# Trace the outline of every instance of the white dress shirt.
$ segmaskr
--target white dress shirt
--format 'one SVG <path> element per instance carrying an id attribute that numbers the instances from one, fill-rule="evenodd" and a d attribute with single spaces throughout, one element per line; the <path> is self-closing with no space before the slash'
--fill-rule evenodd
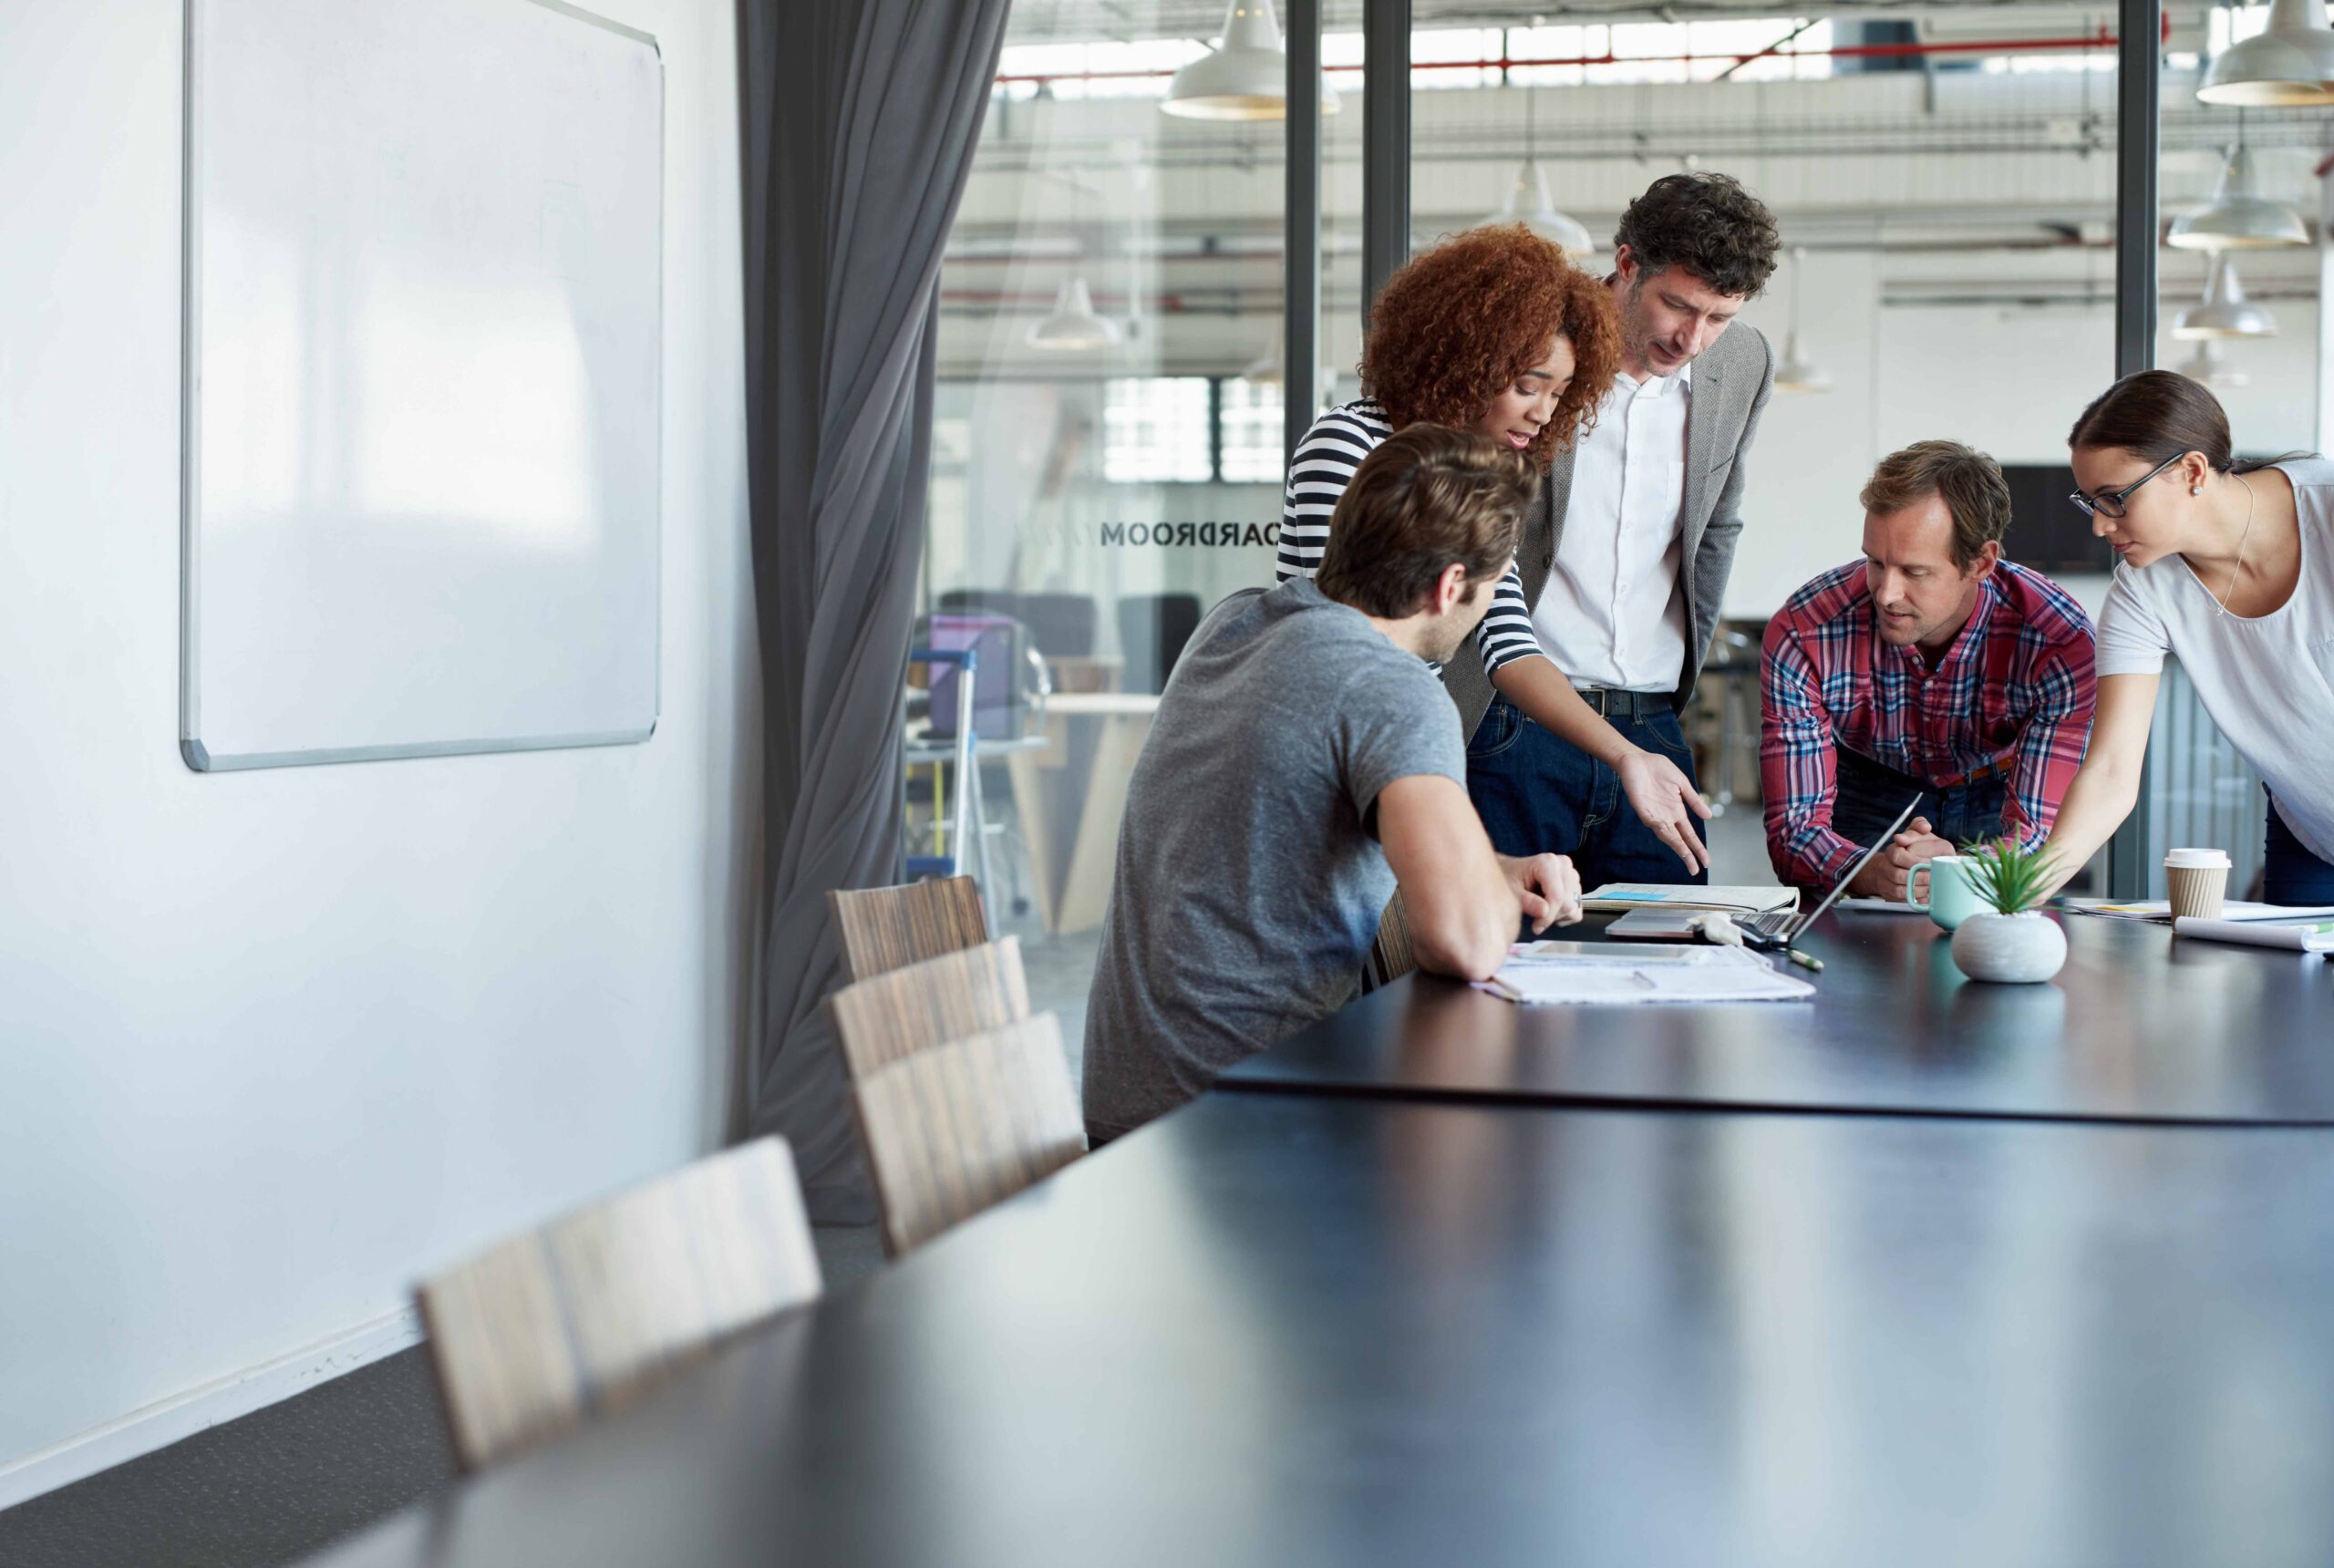
<path id="1" fill-rule="evenodd" d="M 1542 648 L 1574 684 L 1642 692 L 1673 692 L 1684 672 L 1689 632 L 1681 577 L 1685 455 L 1691 363 L 1674 376 L 1637 381 L 1623 371 L 1597 407 L 1595 425 L 1578 441 L 1562 537 L 1547 582 L 1532 618 Z"/>

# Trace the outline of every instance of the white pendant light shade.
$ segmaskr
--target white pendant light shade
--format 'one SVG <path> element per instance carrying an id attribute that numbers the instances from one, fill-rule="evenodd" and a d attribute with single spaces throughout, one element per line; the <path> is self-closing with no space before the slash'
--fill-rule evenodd
<path id="1" fill-rule="evenodd" d="M 2197 89 L 2197 98 L 2205 103 L 2246 107 L 2298 107 L 2334 103 L 2334 30 L 2329 29 L 2323 0 L 2273 0 L 2266 30 L 2228 48 L 2212 60 Z"/>
<path id="2" fill-rule="evenodd" d="M 1220 120 L 1284 119 L 1286 110 L 1286 60 L 1272 0 L 1229 0 L 1219 47 L 1177 70 L 1161 108 L 1165 113 L 1184 118 Z M 1324 80 L 1319 106 L 1323 114 L 1337 113 L 1337 98 Z"/>
<path id="3" fill-rule="evenodd" d="M 1482 222 L 1484 226 L 1522 222 L 1534 233 L 1558 246 L 1569 259 L 1576 262 L 1595 252 L 1595 240 L 1584 223 L 1553 207 L 1545 174 L 1534 159 L 1528 158 L 1518 166 L 1503 207 Z"/>
<path id="4" fill-rule="evenodd" d="M 1787 334 L 1783 356 L 1774 374 L 1773 385 L 1777 390 L 1796 393 L 1825 392 L 1831 389 L 1832 382 L 1829 373 L 1801 356 L 1795 327 Z"/>
<path id="5" fill-rule="evenodd" d="M 1832 382 L 1828 373 L 1801 355 L 1798 338 L 1801 285 L 1804 259 L 1804 248 L 1793 247 L 1791 252 L 1792 286 L 1789 324 L 1782 357 L 1774 373 L 1773 385 L 1777 390 L 1791 393 L 1820 393 L 1831 390 Z"/>
<path id="6" fill-rule="evenodd" d="M 2232 259 L 2224 253 L 2215 257 L 2204 302 L 2181 313 L 2173 334 L 2178 339 L 2194 341 L 2274 335 L 2277 329 L 2274 319 L 2265 308 L 2246 299 Z"/>
<path id="7" fill-rule="evenodd" d="M 1272 346 L 1267 352 L 1247 364 L 1241 372 L 1241 378 L 1253 384 L 1277 385 L 1285 381 L 1285 327 L 1275 325 Z"/>
<path id="8" fill-rule="evenodd" d="M 2248 385 L 2249 375 L 2221 359 L 2212 341 L 2201 341 L 2190 358 L 2176 367 L 2178 373 L 2211 388 L 2238 388 Z"/>
<path id="9" fill-rule="evenodd" d="M 1119 325 L 1096 314 L 1087 282 L 1082 275 L 1074 275 L 1061 284 L 1053 311 L 1029 330 L 1027 340 L 1032 346 L 1057 351 L 1090 350 L 1116 345 L 1121 337 Z"/>
<path id="10" fill-rule="evenodd" d="M 2298 210 L 2259 196 L 2250 153 L 2241 144 L 2231 151 L 2218 179 L 2212 201 L 2205 206 L 2180 216 L 2172 225 L 2165 242 L 2174 247 L 2197 250 L 2254 249 L 2307 244 L 2310 239 L 2307 225 Z"/>
<path id="11" fill-rule="evenodd" d="M 1272 349 L 1247 364 L 1241 372 L 1241 378 L 1252 384 L 1279 386 L 1286 382 L 1286 344 L 1285 326 L 1275 325 Z M 1315 386 L 1317 397 L 1326 393 L 1334 382 L 1336 374 L 1332 366 L 1317 366 Z"/>

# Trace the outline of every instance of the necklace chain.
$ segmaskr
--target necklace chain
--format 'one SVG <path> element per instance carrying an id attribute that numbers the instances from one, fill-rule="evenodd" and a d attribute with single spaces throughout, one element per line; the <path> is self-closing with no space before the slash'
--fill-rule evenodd
<path id="1" fill-rule="evenodd" d="M 2254 519 L 2257 497 L 2250 485 L 2242 475 L 2231 474 L 2246 490 L 2248 497 L 2247 515 L 2236 551 L 2236 561 L 2227 586 L 2217 599 L 2218 613 L 2223 618 L 2228 614 L 2227 605 L 2241 575 L 2244 552 Z"/>

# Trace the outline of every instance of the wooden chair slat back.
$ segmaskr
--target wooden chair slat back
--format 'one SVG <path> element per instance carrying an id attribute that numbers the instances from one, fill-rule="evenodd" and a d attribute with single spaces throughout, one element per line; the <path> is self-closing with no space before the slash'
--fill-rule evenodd
<path id="1" fill-rule="evenodd" d="M 858 982 L 921 960 L 986 943 L 988 934 L 976 882 L 969 876 L 865 890 L 832 890 L 827 895 L 848 979 Z"/>
<path id="2" fill-rule="evenodd" d="M 697 1161 L 510 1240 L 424 1284 L 417 1293 L 455 1447 L 463 1466 L 473 1470 L 616 1407 L 734 1333 L 821 1294 L 821 1275 L 790 1150 L 782 1139 L 764 1138 Z"/>
<path id="3" fill-rule="evenodd" d="M 848 1074 L 854 1082 L 932 1046 L 1028 1018 L 1030 1007 L 1017 937 L 1009 937 L 924 960 L 840 988 L 829 998 Z"/>
<path id="4" fill-rule="evenodd" d="M 925 1049 L 860 1080 L 854 1099 L 889 1254 L 896 1257 L 1059 1170 L 1086 1152 L 1083 1121 L 1069 1071 L 1057 1017 L 1049 1013 Z"/>
<path id="5" fill-rule="evenodd" d="M 1407 923 L 1403 903 L 1399 891 L 1389 900 L 1365 966 L 1362 987 L 1364 994 L 1388 984 L 1416 968 L 1416 960 Z"/>

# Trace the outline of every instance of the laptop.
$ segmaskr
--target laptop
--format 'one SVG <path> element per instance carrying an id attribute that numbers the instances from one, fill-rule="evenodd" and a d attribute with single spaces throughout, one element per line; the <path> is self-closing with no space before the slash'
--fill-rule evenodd
<path id="1" fill-rule="evenodd" d="M 1747 944 L 1759 949 L 1788 949 L 1842 894 L 1872 857 L 1889 844 L 1911 818 L 1919 802 L 1917 795 L 1908 801 L 1887 830 L 1857 855 L 1822 900 L 1803 913 L 1791 903 L 1750 914 L 1727 912 Z M 1677 942 L 1696 934 L 1689 923 L 1710 911 L 1682 904 L 1633 910 L 1607 928 L 1606 934 L 1611 938 Z M 1694 890 L 1681 887 L 1680 892 L 1689 893 Z"/>
<path id="2" fill-rule="evenodd" d="M 1771 911 L 1736 923 L 1749 944 L 1759 947 L 1788 948 L 1837 900 L 1874 856 L 1892 842 L 1910 820 L 1922 797 L 1917 795 L 1908 800 L 1891 825 L 1851 862 L 1823 898 L 1802 914 L 1787 909 Z"/>

